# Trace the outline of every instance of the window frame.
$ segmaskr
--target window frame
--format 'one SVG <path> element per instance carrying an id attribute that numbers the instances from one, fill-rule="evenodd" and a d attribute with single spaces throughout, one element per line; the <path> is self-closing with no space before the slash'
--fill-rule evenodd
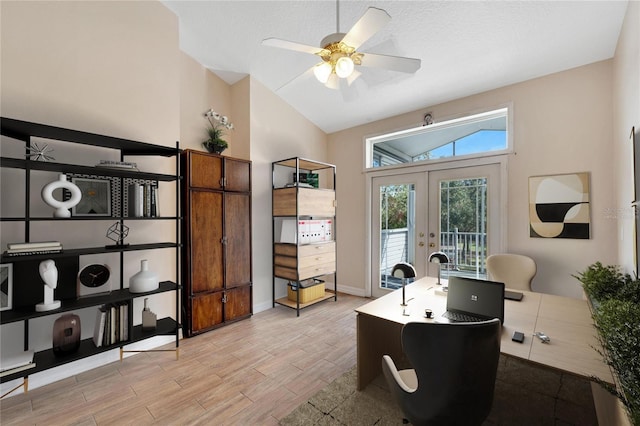
<path id="1" fill-rule="evenodd" d="M 440 121 L 427 126 L 422 125 L 364 137 L 364 171 L 369 172 L 377 170 L 412 167 L 421 165 L 463 160 L 509 154 L 514 152 L 513 133 L 513 106 L 511 102 L 501 105 L 465 113 L 455 116 L 445 117 Z M 374 167 L 374 144 L 396 139 L 400 137 L 414 136 L 463 124 L 486 120 L 506 114 L 506 144 L 506 149 L 439 158 L 422 160 L 390 165 Z"/>

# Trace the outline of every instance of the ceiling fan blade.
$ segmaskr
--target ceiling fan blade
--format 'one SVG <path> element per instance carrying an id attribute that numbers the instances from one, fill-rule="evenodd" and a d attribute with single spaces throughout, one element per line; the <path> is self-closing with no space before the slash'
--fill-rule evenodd
<path id="1" fill-rule="evenodd" d="M 313 70 L 315 66 L 313 66 L 302 73 L 297 75 L 280 86 L 276 89 L 276 92 L 278 92 L 282 89 L 299 80 L 304 80 L 310 77 L 314 76 Z"/>
<path id="2" fill-rule="evenodd" d="M 391 19 L 390 15 L 384 10 L 372 7 L 369 7 L 365 13 L 354 25 L 345 36 L 342 40 L 345 44 L 356 49 L 357 49 L 365 42 L 388 23 Z"/>
<path id="3" fill-rule="evenodd" d="M 354 70 L 349 77 L 346 78 L 348 85 L 350 86 L 363 74 L 358 71 L 359 70 Z"/>
<path id="4" fill-rule="evenodd" d="M 276 38 L 267 38 L 262 41 L 262 45 L 284 49 L 302 52 L 312 54 L 317 54 L 323 50 L 322 48 L 298 43 Z"/>
<path id="5" fill-rule="evenodd" d="M 362 53 L 363 56 L 361 60 L 361 66 L 386 69 L 396 71 L 408 73 L 415 73 L 421 66 L 421 60 L 419 59 L 376 54 L 368 53 Z"/>

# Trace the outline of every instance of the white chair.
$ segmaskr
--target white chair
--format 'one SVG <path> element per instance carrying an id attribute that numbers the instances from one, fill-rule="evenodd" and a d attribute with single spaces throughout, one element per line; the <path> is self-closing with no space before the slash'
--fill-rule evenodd
<path id="1" fill-rule="evenodd" d="M 489 278 L 494 281 L 503 282 L 507 288 L 528 291 L 532 291 L 531 287 L 531 283 L 537 271 L 536 263 L 533 259 L 527 256 L 515 254 L 495 254 L 487 257 L 486 262 L 487 270 L 489 274 Z"/>

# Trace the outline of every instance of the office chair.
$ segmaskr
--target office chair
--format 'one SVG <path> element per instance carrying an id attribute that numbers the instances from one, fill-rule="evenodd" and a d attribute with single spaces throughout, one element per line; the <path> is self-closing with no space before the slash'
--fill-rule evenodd
<path id="1" fill-rule="evenodd" d="M 403 423 L 410 422 L 414 425 L 480 425 L 488 416 L 492 406 L 497 369 L 500 352 L 501 328 L 499 319 L 493 319 L 485 322 L 444 324 L 411 322 L 406 324 L 402 330 L 402 344 L 403 350 L 414 369 L 398 371 L 394 362 L 388 355 L 384 355 L 382 361 L 383 372 L 392 394 L 398 403 L 404 415 Z"/>
<path id="2" fill-rule="evenodd" d="M 531 287 L 531 283 L 537 271 L 536 262 L 531 258 L 523 255 L 515 254 L 494 254 L 486 258 L 486 265 L 489 276 L 492 280 L 504 283 L 507 288 L 515 289 L 519 290 L 532 291 Z"/>

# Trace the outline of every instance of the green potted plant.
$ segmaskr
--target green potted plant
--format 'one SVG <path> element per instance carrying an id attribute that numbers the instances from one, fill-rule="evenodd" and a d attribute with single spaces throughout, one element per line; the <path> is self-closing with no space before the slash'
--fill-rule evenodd
<path id="1" fill-rule="evenodd" d="M 222 138 L 226 130 L 233 130 L 233 123 L 229 122 L 228 118 L 210 109 L 204 114 L 209 122 L 209 126 L 207 129 L 207 134 L 208 138 L 202 142 L 203 147 L 209 152 L 212 153 L 220 154 L 228 147 L 228 143 L 224 140 Z"/>
<path id="2" fill-rule="evenodd" d="M 619 386 L 612 385 L 596 378 L 592 378 L 621 400 L 627 409 L 632 425 L 640 426 L 640 359 L 638 355 L 640 351 L 640 280 L 622 272 L 617 266 L 605 266 L 597 261 L 575 276 L 581 283 L 586 294 L 591 302 L 593 319 L 604 350 L 599 350 L 605 361 L 615 372 Z"/>

